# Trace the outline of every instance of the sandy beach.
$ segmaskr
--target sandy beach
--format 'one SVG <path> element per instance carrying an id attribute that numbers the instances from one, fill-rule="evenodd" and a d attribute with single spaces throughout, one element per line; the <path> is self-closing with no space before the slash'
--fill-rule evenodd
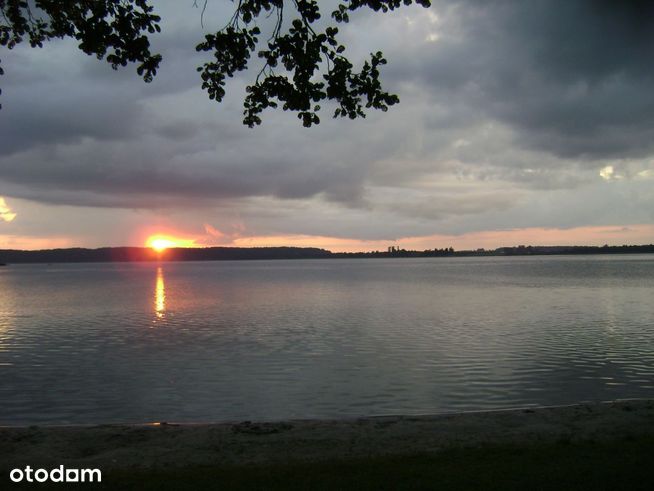
<path id="1" fill-rule="evenodd" d="M 437 453 L 445 450 L 509 444 L 525 445 L 591 441 L 598 442 L 654 435 L 654 400 L 634 400 L 558 407 L 418 416 L 389 416 L 342 420 L 297 420 L 264 423 L 246 422 L 211 424 L 185 424 L 163 423 L 124 426 L 112 425 L 56 427 L 0 427 L 0 465 L 3 472 L 11 468 L 29 465 L 47 468 L 62 464 L 69 467 L 97 467 L 103 470 L 122 469 L 148 469 L 219 465 L 260 465 L 296 462 L 312 462 Z"/>

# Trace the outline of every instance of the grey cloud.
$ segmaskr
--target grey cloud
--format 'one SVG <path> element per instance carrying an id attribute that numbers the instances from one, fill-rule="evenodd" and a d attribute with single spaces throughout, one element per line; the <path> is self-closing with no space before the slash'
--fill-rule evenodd
<path id="1" fill-rule="evenodd" d="M 190 139 L 203 129 L 199 124 L 192 121 L 184 120 L 176 120 L 178 121 L 165 122 L 155 127 L 154 132 L 161 137 L 172 140 L 186 140 Z"/>
<path id="2" fill-rule="evenodd" d="M 5 73 L 0 79 L 2 109 L 0 113 L 0 156 L 40 145 L 77 143 L 83 138 L 114 140 L 137 138 L 149 132 L 153 122 L 145 120 L 143 103 L 149 99 L 190 90 L 202 94 L 200 86 L 201 80 L 195 69 L 204 62 L 203 55 L 195 52 L 195 45 L 202 40 L 204 32 L 201 28 L 199 12 L 191 8 L 177 10 L 169 6 L 158 6 L 164 16 L 162 33 L 151 35 L 152 50 L 165 56 L 158 74 L 148 85 L 137 74 L 133 65 L 114 71 L 108 63 L 86 55 L 77 48 L 77 42 L 70 40 L 55 40 L 45 44 L 42 49 L 34 49 L 22 44 L 15 49 L 3 52 L 2 60 Z M 172 126 L 177 123 L 160 125 L 161 131 L 175 137 Z M 188 10 L 184 16 L 180 15 L 181 10 Z"/>
<path id="3" fill-rule="evenodd" d="M 434 98 L 459 107 L 459 113 L 475 109 L 483 111 L 487 116 L 508 123 L 516 132 L 516 143 L 567 158 L 599 158 L 644 156 L 654 151 L 654 93 L 651 89 L 654 73 L 651 56 L 654 51 L 654 6 L 649 2 L 610 2 L 591 0 L 538 0 L 527 2 L 500 0 L 489 1 L 463 0 L 458 2 L 438 2 L 434 7 L 443 17 L 441 39 L 435 43 L 423 43 L 410 58 L 400 56 L 401 45 L 393 57 L 398 59 L 390 66 L 395 78 L 419 76 Z"/>
<path id="4" fill-rule="evenodd" d="M 58 144 L 77 144 L 84 138 L 113 141 L 134 138 L 138 123 L 138 110 L 133 104 L 118 98 L 108 101 L 99 101 L 92 98 L 86 99 L 78 94 L 77 98 L 65 97 L 60 99 L 30 103 L 27 95 L 19 111 L 12 108 L 3 109 L 0 121 L 0 134 L 2 134 L 2 144 L 0 148 L 0 156 L 7 155 L 39 145 Z M 123 120 L 124 124 L 116 125 L 116 120 Z"/>
<path id="5" fill-rule="evenodd" d="M 499 193 L 495 192 L 469 193 L 464 192 L 459 195 L 444 195 L 440 194 L 430 199 L 410 199 L 388 204 L 386 208 L 396 214 L 421 219 L 437 220 L 449 217 L 459 217 L 463 215 L 476 215 L 491 211 L 504 211 L 516 205 L 519 200 L 519 196 L 512 192 Z"/>
<path id="6" fill-rule="evenodd" d="M 214 135 L 215 142 L 209 142 L 207 132 L 200 132 L 197 138 L 182 142 L 145 134 L 138 139 L 119 143 L 90 140 L 74 145 L 60 145 L 56 148 L 39 147 L 0 159 L 0 175 L 5 184 L 2 192 L 21 197 L 56 203 L 74 203 L 78 205 L 153 208 L 164 206 L 187 206 L 195 200 L 200 206 L 207 202 L 254 196 L 273 196 L 283 199 L 305 199 L 323 193 L 329 199 L 339 201 L 356 201 L 361 199 L 365 165 L 355 170 L 334 160 L 327 152 L 315 152 L 323 145 L 319 144 L 300 152 L 301 144 L 295 142 L 279 149 L 274 139 L 257 142 L 249 148 Z M 194 133 L 192 127 L 183 136 Z M 179 133 L 181 128 L 172 126 Z"/>

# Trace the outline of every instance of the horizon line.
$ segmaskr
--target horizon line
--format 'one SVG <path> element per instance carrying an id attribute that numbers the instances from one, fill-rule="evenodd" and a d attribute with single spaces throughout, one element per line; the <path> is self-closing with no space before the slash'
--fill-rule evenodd
<path id="1" fill-rule="evenodd" d="M 238 249 L 242 250 L 261 249 L 287 249 L 320 250 L 329 252 L 333 254 L 356 254 L 398 252 L 446 251 L 451 249 L 451 252 L 491 252 L 503 249 L 538 248 L 594 248 L 598 249 L 605 248 L 638 247 L 654 246 L 654 243 L 626 244 L 614 245 L 565 244 L 561 245 L 549 244 L 523 244 L 485 248 L 481 247 L 465 249 L 456 249 L 452 247 L 417 249 L 405 249 L 390 243 L 386 250 L 352 251 L 341 251 L 335 252 L 324 247 L 312 246 L 294 246 L 290 245 L 276 246 L 254 246 L 246 247 L 242 246 L 222 245 L 180 246 L 168 247 L 164 250 L 194 250 L 217 249 Z M 0 251 L 25 252 L 38 252 L 68 250 L 87 250 L 91 251 L 111 249 L 136 249 L 154 251 L 153 247 L 147 246 L 126 246 L 111 246 L 89 247 L 76 246 L 39 249 L 24 249 L 0 248 Z M 391 248 L 396 248 L 392 252 Z"/>

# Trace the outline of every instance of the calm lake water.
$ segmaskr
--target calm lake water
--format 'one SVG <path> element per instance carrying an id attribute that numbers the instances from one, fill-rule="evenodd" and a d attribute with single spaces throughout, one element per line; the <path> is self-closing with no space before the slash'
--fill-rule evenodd
<path id="1" fill-rule="evenodd" d="M 0 269 L 0 424 L 18 424 L 252 420 L 427 413 L 569 403 L 654 396 L 654 256 L 613 256 L 267 261 L 136 264 L 12 265 Z"/>

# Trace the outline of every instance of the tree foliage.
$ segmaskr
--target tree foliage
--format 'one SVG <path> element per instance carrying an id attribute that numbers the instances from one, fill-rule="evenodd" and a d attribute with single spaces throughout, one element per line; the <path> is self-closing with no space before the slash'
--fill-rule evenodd
<path id="1" fill-rule="evenodd" d="M 220 102 L 224 98 L 227 79 L 247 69 L 255 51 L 261 67 L 253 82 L 246 87 L 243 123 L 251 127 L 261 124 L 261 114 L 265 109 L 278 107 L 295 112 L 306 127 L 319 123 L 320 102 L 326 99 L 336 102 L 334 117 L 364 118 L 366 108 L 385 110 L 400 101 L 398 97 L 385 91 L 380 82 L 380 67 L 388 62 L 380 51 L 372 53 L 358 72 L 345 54 L 346 47 L 338 41 L 338 25 L 349 22 L 351 12 L 364 8 L 384 12 L 415 3 L 428 8 L 430 0 L 352 0 L 340 2 L 331 13 L 332 22 L 320 29 L 321 12 L 318 0 L 233 0 L 234 12 L 226 24 L 214 33 L 205 35 L 204 40 L 196 46 L 196 51 L 211 53 L 212 58 L 197 69 L 210 99 Z M 0 0 L 0 45 L 10 49 L 27 40 L 32 47 L 42 47 L 44 42 L 55 39 L 72 38 L 79 42 L 79 50 L 107 61 L 115 69 L 133 62 L 146 83 L 152 81 L 162 60 L 161 55 L 151 53 L 149 35 L 160 32 L 160 20 L 149 0 Z M 272 32 L 262 34 L 259 20 L 274 16 Z"/>

